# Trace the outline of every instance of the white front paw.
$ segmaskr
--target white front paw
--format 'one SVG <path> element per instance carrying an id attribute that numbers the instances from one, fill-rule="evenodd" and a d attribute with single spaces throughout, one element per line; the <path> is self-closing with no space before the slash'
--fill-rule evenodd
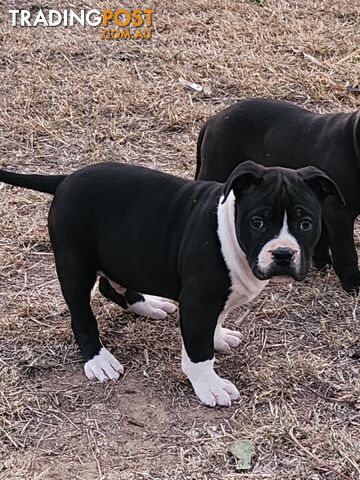
<path id="1" fill-rule="evenodd" d="M 105 382 L 109 380 L 117 380 L 120 375 L 124 373 L 124 367 L 118 361 L 106 348 L 102 347 L 98 355 L 95 356 L 90 360 L 85 363 L 84 368 L 87 378 L 91 380 L 96 379 L 101 382 Z"/>
<path id="2" fill-rule="evenodd" d="M 202 403 L 210 407 L 221 406 L 230 406 L 232 401 L 239 399 L 239 393 L 237 389 L 230 381 L 220 378 L 213 369 L 214 362 L 214 358 L 208 360 L 197 362 L 193 362 L 188 355 L 184 346 L 183 345 L 182 360 L 182 369 L 189 379 L 193 387 L 196 394 Z"/>
<path id="3" fill-rule="evenodd" d="M 230 353 L 231 349 L 236 347 L 240 345 L 241 336 L 240 332 L 221 327 L 222 326 L 217 326 L 215 331 L 214 340 L 214 349 L 219 352 L 224 353 Z"/>
<path id="4" fill-rule="evenodd" d="M 236 387 L 229 381 L 220 377 L 214 372 L 211 378 L 201 380 L 193 383 L 193 386 L 196 394 L 202 403 L 210 407 L 221 406 L 231 406 L 232 400 L 237 400 L 239 397 L 239 393 Z"/>
<path id="5" fill-rule="evenodd" d="M 161 297 L 154 296 L 150 295 L 143 295 L 146 301 L 140 301 L 128 306 L 128 310 L 142 316 L 154 319 L 161 319 L 166 318 L 167 315 L 175 312 L 177 308 L 176 305 Z"/>

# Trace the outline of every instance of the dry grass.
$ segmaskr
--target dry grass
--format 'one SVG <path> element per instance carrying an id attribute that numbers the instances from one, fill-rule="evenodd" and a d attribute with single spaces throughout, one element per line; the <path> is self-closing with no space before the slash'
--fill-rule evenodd
<path id="1" fill-rule="evenodd" d="M 1 185 L 0 204 L 0 479 L 77 479 L 267 479 L 346 480 L 360 478 L 360 399 L 358 301 L 343 294 L 332 271 L 324 276 L 312 273 L 306 282 L 291 287 L 269 287 L 254 303 L 232 316 L 229 323 L 238 326 L 244 336 L 240 349 L 228 356 L 218 356 L 218 370 L 241 388 L 241 400 L 230 409 L 210 410 L 199 405 L 179 369 L 180 343 L 176 317 L 163 321 L 146 321 L 125 314 L 96 295 L 94 307 L 100 321 L 103 340 L 127 367 L 125 378 L 116 384 L 102 385 L 86 381 L 70 328 L 68 311 L 59 291 L 46 226 L 49 197 Z M 154 41 L 150 43 L 108 43 L 100 40 L 98 29 L 11 29 L 7 14 L 1 15 L 0 88 L 0 134 L 1 166 L 23 171 L 68 172 L 83 165 L 111 159 L 150 166 L 192 178 L 194 172 L 196 135 L 207 117 L 238 99 L 254 95 L 290 99 L 315 110 L 333 111 L 359 108 L 359 98 L 347 92 L 346 85 L 359 82 L 359 9 L 356 2 L 332 0 L 315 1 L 164 0 L 156 6 Z M 238 474 L 226 452 L 226 444 L 239 437 L 251 440 L 256 452 L 252 472 Z M 177 81 L 180 77 L 211 87 L 211 95 L 188 91 Z M 15 0 L 0 4 L 1 9 L 31 4 Z M 66 8 L 71 4 L 47 0 L 44 7 Z M 85 5 L 98 7 L 108 2 L 87 1 Z"/>

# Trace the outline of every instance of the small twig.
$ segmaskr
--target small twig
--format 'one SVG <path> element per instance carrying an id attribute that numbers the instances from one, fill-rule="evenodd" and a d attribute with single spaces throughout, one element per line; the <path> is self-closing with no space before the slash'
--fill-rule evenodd
<path id="1" fill-rule="evenodd" d="M 132 425 L 138 426 L 139 427 L 143 428 L 146 426 L 142 423 L 137 421 L 130 418 L 126 420 L 128 421 L 127 422 Z"/>

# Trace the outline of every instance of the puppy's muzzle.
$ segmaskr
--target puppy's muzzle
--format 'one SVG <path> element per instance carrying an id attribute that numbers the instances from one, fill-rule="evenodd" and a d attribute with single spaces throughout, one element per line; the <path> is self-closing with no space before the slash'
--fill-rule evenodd
<path id="1" fill-rule="evenodd" d="M 271 252 L 273 261 L 276 265 L 277 266 L 282 268 L 289 267 L 294 260 L 295 258 L 295 251 L 289 248 L 281 247 L 276 249 Z"/>

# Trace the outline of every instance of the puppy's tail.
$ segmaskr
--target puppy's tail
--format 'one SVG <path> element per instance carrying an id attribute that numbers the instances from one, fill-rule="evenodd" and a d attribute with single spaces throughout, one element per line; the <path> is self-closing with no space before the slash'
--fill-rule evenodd
<path id="1" fill-rule="evenodd" d="M 200 172 L 201 166 L 201 150 L 202 144 L 206 129 L 207 125 L 207 121 L 202 127 L 200 131 L 199 136 L 197 142 L 197 149 L 196 168 L 195 179 L 196 181 L 198 177 Z"/>
<path id="2" fill-rule="evenodd" d="M 66 175 L 48 175 L 26 174 L 20 174 L 3 170 L 0 169 L 0 181 L 11 185 L 25 188 L 35 190 L 41 192 L 52 194 L 54 195 L 58 186 L 66 177 Z"/>

